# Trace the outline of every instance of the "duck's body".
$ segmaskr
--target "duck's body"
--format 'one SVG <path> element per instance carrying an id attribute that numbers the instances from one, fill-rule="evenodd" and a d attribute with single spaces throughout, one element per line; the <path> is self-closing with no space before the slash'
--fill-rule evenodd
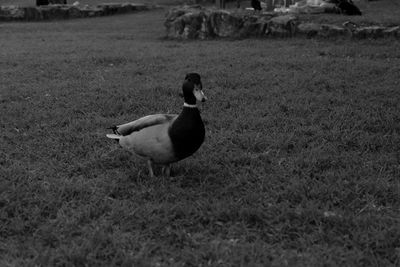
<path id="1" fill-rule="evenodd" d="M 138 156 L 148 160 L 150 176 L 153 176 L 152 163 L 161 164 L 167 167 L 167 175 L 169 175 L 169 164 L 183 159 L 191 155 L 198 150 L 204 140 L 205 134 L 205 128 L 196 104 L 195 89 L 195 85 L 201 85 L 199 74 L 190 74 L 186 77 L 183 89 L 183 93 L 185 100 L 184 107 L 179 115 L 171 114 L 159 114 L 146 116 L 132 122 L 112 127 L 114 134 L 107 134 L 107 138 L 118 139 L 121 146 Z M 200 88 L 199 100 L 204 101 L 205 97 Z"/>
<path id="2" fill-rule="evenodd" d="M 342 13 L 348 15 L 362 15 L 362 13 L 358 7 L 354 4 L 352 0 L 339 0 L 337 6 Z"/>
<path id="3" fill-rule="evenodd" d="M 262 9 L 261 4 L 259 0 L 251 0 L 251 5 L 255 11 L 261 11 Z"/>

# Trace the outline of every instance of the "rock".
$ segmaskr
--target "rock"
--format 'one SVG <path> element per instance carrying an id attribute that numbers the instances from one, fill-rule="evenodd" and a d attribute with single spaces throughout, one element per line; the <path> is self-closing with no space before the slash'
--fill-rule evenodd
<path id="1" fill-rule="evenodd" d="M 20 20 L 24 19 L 25 14 L 24 9 L 22 9 L 16 6 L 1 6 L 0 9 L 0 20 L 6 20 L 4 21 L 13 20 Z"/>
<path id="2" fill-rule="evenodd" d="M 243 27 L 240 29 L 239 34 L 240 37 L 251 37 L 249 36 L 257 37 L 262 35 L 265 31 L 266 26 L 266 22 L 261 20 L 256 17 L 248 17 L 248 18 L 244 20 Z"/>
<path id="3" fill-rule="evenodd" d="M 240 16 L 236 16 L 229 12 L 224 10 L 219 10 L 217 11 L 211 12 L 208 18 L 209 28 L 211 30 L 210 34 L 211 36 L 226 37 L 235 37 L 239 36 L 239 31 L 243 25 L 243 20 Z"/>
<path id="4" fill-rule="evenodd" d="M 124 4 L 116 3 L 108 3 L 106 4 L 101 4 L 97 5 L 97 8 L 103 9 L 103 14 L 105 15 L 109 15 L 120 14 L 129 13 L 134 11 L 138 11 L 150 9 L 144 4 L 140 4 L 122 3 Z"/>
<path id="5" fill-rule="evenodd" d="M 264 14 L 260 15 L 262 16 L 249 16 L 244 18 L 244 21 L 243 26 L 240 31 L 239 34 L 240 37 L 259 37 L 263 36 L 266 32 L 268 23 L 273 16 L 272 15 Z"/>
<path id="6" fill-rule="evenodd" d="M 344 27 L 331 24 L 306 23 L 299 23 L 298 18 L 291 14 L 277 16 L 277 13 L 266 13 L 256 14 L 247 12 L 230 12 L 225 10 L 207 9 L 197 6 L 186 6 L 169 10 L 166 16 L 166 20 L 164 24 L 167 30 L 167 36 L 174 38 L 192 39 L 201 38 L 199 39 L 218 37 L 231 37 L 235 38 L 267 36 L 284 37 L 290 37 L 295 35 L 309 37 L 320 37 L 327 38 L 343 36 L 352 36 L 360 38 L 376 38 L 389 36 L 400 37 L 400 26 L 386 28 L 378 26 L 360 27 L 356 24 L 349 22 L 344 23 Z"/>
<path id="7" fill-rule="evenodd" d="M 84 17 L 84 16 L 81 10 L 75 6 L 70 6 L 68 12 L 69 18 L 80 18 Z"/>
<path id="8" fill-rule="evenodd" d="M 396 27 L 391 27 L 387 28 L 384 30 L 383 31 L 383 36 L 388 37 L 395 37 L 399 38 L 400 36 L 400 26 L 394 26 Z"/>
<path id="9" fill-rule="evenodd" d="M 343 27 L 338 26 L 329 24 L 321 24 L 321 28 L 318 34 L 319 36 L 324 37 L 333 37 L 344 36 L 348 34 L 349 32 L 348 30 Z"/>
<path id="10" fill-rule="evenodd" d="M 37 1 L 37 3 L 41 5 L 37 7 L 28 7 L 6 6 L 0 6 L 0 21 L 15 20 L 25 20 L 29 21 L 62 19 L 77 18 L 98 16 L 118 14 L 146 10 L 155 7 L 142 4 L 103 4 L 96 7 L 84 6 L 80 7 L 79 3 L 75 5 L 65 5 L 66 1 L 64 0 L 54 0 L 49 2 L 58 4 L 44 5 L 50 1 Z"/>
<path id="11" fill-rule="evenodd" d="M 306 36 L 309 38 L 317 36 L 320 37 L 328 38 L 332 37 L 345 36 L 348 32 L 348 30 L 342 27 L 330 24 L 305 23 L 302 23 L 297 26 L 297 34 L 304 35 L 302 36 Z"/>
<path id="12" fill-rule="evenodd" d="M 302 23 L 297 26 L 297 34 L 303 35 L 309 38 L 316 36 L 320 32 L 321 28 L 321 26 L 320 24 L 312 23 Z"/>
<path id="13" fill-rule="evenodd" d="M 194 39 L 198 38 L 205 39 L 208 35 L 207 30 L 206 20 L 206 16 L 202 9 L 192 8 L 187 7 L 183 10 L 179 9 L 174 9 L 170 10 L 167 14 L 167 18 L 164 24 L 167 29 L 167 37 L 189 39 Z"/>
<path id="14" fill-rule="evenodd" d="M 46 6 L 40 6 L 42 7 L 38 7 L 38 9 L 41 13 L 41 18 L 45 20 L 51 20 L 64 19 L 68 19 L 69 17 L 69 9 L 68 7 L 56 6 L 58 7 Z"/>
<path id="15" fill-rule="evenodd" d="M 34 7 L 25 7 L 23 8 L 24 12 L 24 20 L 33 21 L 41 20 L 42 18 L 42 14 L 38 8 Z"/>
<path id="16" fill-rule="evenodd" d="M 201 37 L 203 40 L 206 36 L 205 30 L 203 25 L 205 21 L 205 17 L 203 13 L 199 12 L 200 13 L 188 13 L 182 16 L 180 20 L 181 20 L 180 24 L 183 28 L 184 29 L 179 31 L 182 32 L 183 36 L 182 37 L 186 39 L 195 39 Z"/>
<path id="17" fill-rule="evenodd" d="M 266 35 L 268 35 L 278 37 L 289 37 L 293 36 L 296 31 L 297 26 L 298 22 L 297 17 L 292 15 L 284 15 L 280 16 L 274 17 L 267 23 Z"/>
<path id="18" fill-rule="evenodd" d="M 103 16 L 104 14 L 104 10 L 101 8 L 82 8 L 84 9 L 80 9 L 80 13 L 82 17 L 92 17 Z"/>
<path id="19" fill-rule="evenodd" d="M 353 37 L 362 39 L 365 38 L 371 38 L 375 39 L 376 38 L 383 37 L 384 35 L 383 31 L 387 29 L 385 27 L 377 26 L 369 26 L 367 27 L 360 27 L 353 30 L 352 35 Z"/>
<path id="20" fill-rule="evenodd" d="M 108 3 L 110 4 L 101 4 L 97 5 L 97 8 L 103 9 L 103 14 L 106 15 L 111 15 L 118 14 L 127 13 L 130 11 L 132 11 L 131 6 L 128 4 Z"/>

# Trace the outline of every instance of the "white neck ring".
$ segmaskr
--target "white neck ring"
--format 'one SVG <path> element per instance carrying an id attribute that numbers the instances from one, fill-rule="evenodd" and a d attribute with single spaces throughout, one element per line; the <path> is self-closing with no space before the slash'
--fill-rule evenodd
<path id="1" fill-rule="evenodd" d="M 193 104 L 187 104 L 185 101 L 183 106 L 185 107 L 192 108 L 197 108 L 197 105 L 196 104 L 192 105 Z"/>

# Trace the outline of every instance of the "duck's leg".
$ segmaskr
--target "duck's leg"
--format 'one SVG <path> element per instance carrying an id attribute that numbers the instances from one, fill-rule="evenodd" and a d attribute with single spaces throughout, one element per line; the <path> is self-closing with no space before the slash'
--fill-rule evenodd
<path id="1" fill-rule="evenodd" d="M 170 164 L 167 164 L 162 167 L 162 173 L 165 175 L 163 176 L 170 177 L 170 173 L 171 169 Z"/>
<path id="2" fill-rule="evenodd" d="M 148 161 L 147 159 L 147 163 L 148 167 L 150 176 L 152 179 L 154 176 L 153 167 L 153 163 L 151 159 L 149 159 Z"/>

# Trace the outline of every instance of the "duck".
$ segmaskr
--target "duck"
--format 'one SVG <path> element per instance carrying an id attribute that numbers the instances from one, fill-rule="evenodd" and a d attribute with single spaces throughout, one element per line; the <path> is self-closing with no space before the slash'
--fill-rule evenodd
<path id="1" fill-rule="evenodd" d="M 362 13 L 358 7 L 356 6 L 352 0 L 326 0 L 327 3 L 335 4 L 338 13 L 341 13 L 347 15 L 362 15 Z"/>
<path id="2" fill-rule="evenodd" d="M 357 15 L 361 16 L 362 14 L 362 13 L 358 7 L 354 4 L 352 0 L 339 0 L 337 6 L 341 12 L 341 13 L 352 16 L 353 15 Z"/>
<path id="3" fill-rule="evenodd" d="M 262 9 L 261 4 L 259 0 L 251 0 L 251 4 L 252 8 L 256 11 L 261 11 Z"/>
<path id="4" fill-rule="evenodd" d="M 183 97 L 184 101 L 180 114 L 156 114 L 145 116 L 134 121 L 119 125 L 114 125 L 109 128 L 114 132 L 111 134 L 106 134 L 106 137 L 117 140 L 121 147 L 128 150 L 138 157 L 146 160 L 150 177 L 154 177 L 154 164 L 162 165 L 162 174 L 168 177 L 170 176 L 171 164 L 187 158 L 196 152 L 204 142 L 205 136 L 205 127 L 196 102 L 205 102 L 207 98 L 204 93 L 200 75 L 197 73 L 188 73 L 185 77 L 182 87 L 182 92 L 179 96 Z"/>

